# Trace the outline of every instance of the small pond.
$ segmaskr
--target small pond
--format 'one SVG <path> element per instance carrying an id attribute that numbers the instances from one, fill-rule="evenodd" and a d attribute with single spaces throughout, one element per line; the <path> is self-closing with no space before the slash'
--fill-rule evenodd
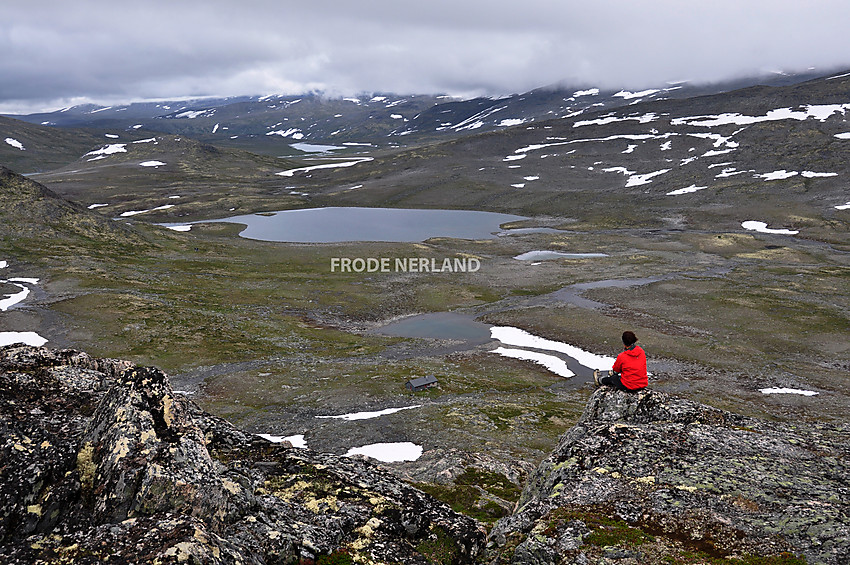
<path id="1" fill-rule="evenodd" d="M 390 323 L 374 330 L 374 333 L 398 337 L 462 340 L 474 345 L 487 343 L 492 340 L 490 333 L 491 325 L 475 321 L 472 316 L 446 312 L 438 312 L 407 317 Z"/>

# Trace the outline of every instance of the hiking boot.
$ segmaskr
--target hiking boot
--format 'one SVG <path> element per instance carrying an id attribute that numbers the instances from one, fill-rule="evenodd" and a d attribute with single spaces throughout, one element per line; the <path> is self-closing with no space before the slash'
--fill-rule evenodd
<path id="1" fill-rule="evenodd" d="M 597 387 L 601 386 L 600 380 L 600 371 L 598 370 L 594 370 L 593 372 L 593 376 L 595 384 Z"/>

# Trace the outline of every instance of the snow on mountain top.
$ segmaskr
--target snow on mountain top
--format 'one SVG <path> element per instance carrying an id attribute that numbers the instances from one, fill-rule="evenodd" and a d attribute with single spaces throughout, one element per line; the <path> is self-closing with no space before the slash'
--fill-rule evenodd
<path id="1" fill-rule="evenodd" d="M 504 119 L 499 122 L 496 126 L 505 127 L 509 127 L 513 126 L 520 125 L 526 122 L 526 119 L 514 118 L 512 119 Z"/>
<path id="2" fill-rule="evenodd" d="M 671 119 L 671 125 L 688 125 L 704 127 L 712 127 L 726 125 L 746 125 L 763 122 L 791 119 L 803 121 L 809 118 L 814 118 L 822 122 L 837 112 L 843 114 L 850 108 L 850 104 L 831 104 L 827 105 L 807 105 L 798 110 L 793 110 L 789 108 L 780 108 L 769 111 L 764 116 L 749 116 L 738 113 L 726 113 L 718 115 L 694 116 Z"/>
<path id="3" fill-rule="evenodd" d="M 591 88 L 593 89 L 584 90 L 580 90 L 573 93 L 573 97 L 588 96 L 588 95 L 593 96 L 598 95 L 600 91 L 598 88 Z"/>
<path id="4" fill-rule="evenodd" d="M 207 117 L 211 116 L 215 113 L 216 109 L 204 109 L 206 110 L 180 112 L 173 117 L 177 118 L 181 118 L 194 119 L 200 117 Z"/>
<path id="5" fill-rule="evenodd" d="M 584 120 L 578 121 L 573 124 L 573 127 L 580 127 L 588 125 L 605 125 L 611 123 L 623 121 L 635 120 L 642 124 L 648 123 L 658 119 L 658 115 L 654 113 L 647 113 L 642 115 L 633 115 L 622 117 L 618 117 L 614 115 L 610 115 L 600 118 L 592 120 Z"/>
<path id="6" fill-rule="evenodd" d="M 631 92 L 626 90 L 622 90 L 612 95 L 616 97 L 621 97 L 626 100 L 644 97 L 655 93 L 660 92 L 660 89 L 648 89 L 643 91 L 635 92 Z"/>

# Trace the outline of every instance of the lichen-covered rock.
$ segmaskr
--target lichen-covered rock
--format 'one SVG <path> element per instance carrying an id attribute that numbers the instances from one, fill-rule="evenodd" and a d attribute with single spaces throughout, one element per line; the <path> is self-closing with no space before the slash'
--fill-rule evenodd
<path id="1" fill-rule="evenodd" d="M 563 436 L 557 448 L 530 477 L 514 514 L 498 522 L 489 535 L 490 560 L 495 563 L 655 563 L 687 555 L 688 563 L 710 562 L 717 558 L 770 558 L 763 563 L 850 563 L 850 445 L 847 441 L 847 427 L 813 423 L 779 424 L 743 417 L 652 390 L 629 394 L 602 387 L 594 393 L 578 423 Z"/>
<path id="2" fill-rule="evenodd" d="M 0 563 L 310 563 L 324 555 L 348 556 L 356 562 L 423 563 L 436 543 L 452 563 L 472 563 L 480 556 L 485 534 L 475 521 L 461 515 L 366 460 L 345 458 L 285 447 L 242 432 L 225 421 L 208 414 L 183 396 L 174 394 L 165 374 L 156 369 L 137 367 L 123 361 L 95 359 L 83 353 L 12 345 L 0 351 Z"/>

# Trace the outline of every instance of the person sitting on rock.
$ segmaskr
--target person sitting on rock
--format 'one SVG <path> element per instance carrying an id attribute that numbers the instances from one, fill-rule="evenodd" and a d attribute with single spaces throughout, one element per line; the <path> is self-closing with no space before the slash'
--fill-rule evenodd
<path id="1" fill-rule="evenodd" d="M 610 374 L 601 377 L 599 371 L 594 371 L 594 379 L 597 385 L 603 385 L 627 392 L 632 392 L 640 390 L 648 386 L 647 366 L 645 352 L 641 347 L 636 345 L 637 338 L 632 331 L 626 331 L 621 335 L 625 350 L 617 356 Z"/>

